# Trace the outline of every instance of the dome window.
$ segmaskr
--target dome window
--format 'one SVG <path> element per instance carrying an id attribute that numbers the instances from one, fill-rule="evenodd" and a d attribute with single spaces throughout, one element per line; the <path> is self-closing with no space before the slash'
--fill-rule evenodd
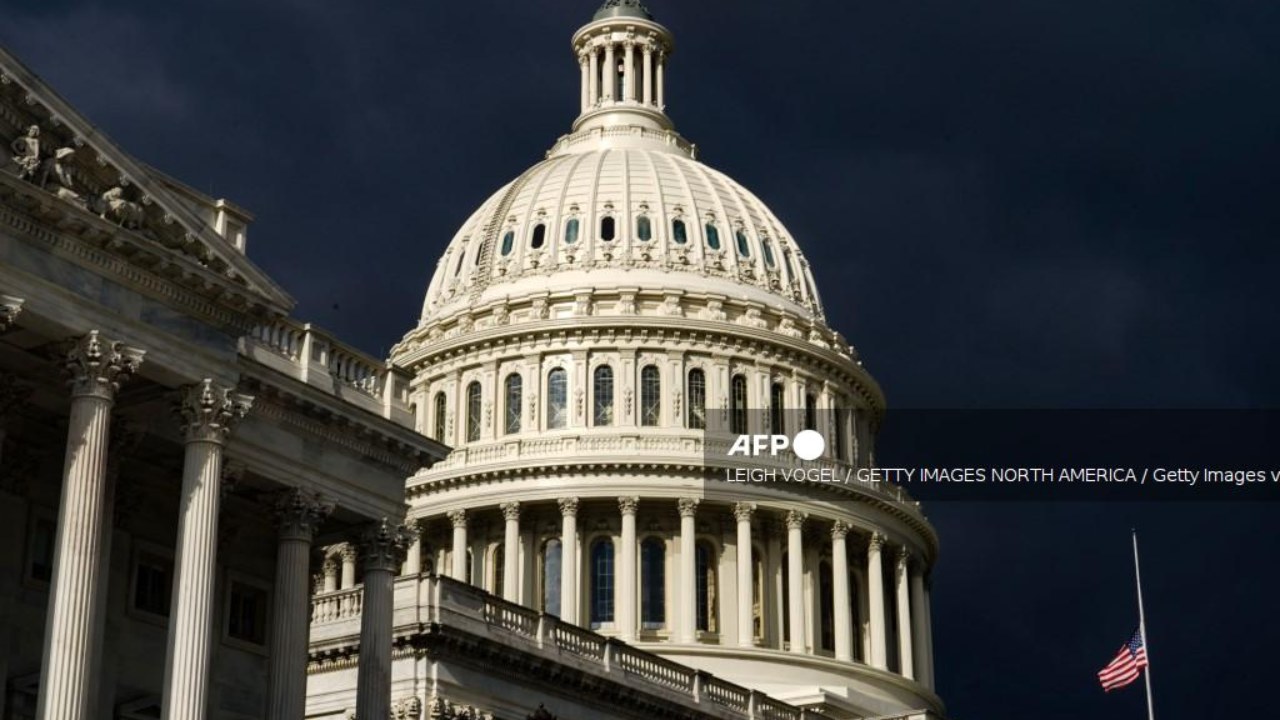
<path id="1" fill-rule="evenodd" d="M 695 584 L 696 596 L 695 603 L 696 629 L 707 633 L 716 631 L 715 603 L 717 582 L 715 550 L 707 541 L 700 541 L 695 547 Z"/>
<path id="2" fill-rule="evenodd" d="M 640 241 L 646 242 L 652 240 L 651 221 L 647 216 L 640 216 L 637 220 L 637 236 Z"/>
<path id="3" fill-rule="evenodd" d="M 642 542 L 640 550 L 641 560 L 641 581 L 640 585 L 641 603 L 641 625 L 643 629 L 659 629 L 665 625 L 665 569 L 666 551 L 663 541 L 656 537 L 649 537 Z"/>
<path id="4" fill-rule="evenodd" d="M 614 381 L 612 368 L 606 364 L 595 368 L 593 379 L 593 425 L 598 426 L 607 426 L 612 425 L 614 412 Z"/>
<path id="5" fill-rule="evenodd" d="M 672 221 L 672 233 L 673 241 L 677 244 L 684 245 L 687 241 L 687 231 L 684 221 L 680 219 L 676 219 Z"/>
<path id="6" fill-rule="evenodd" d="M 687 382 L 688 412 L 687 419 L 687 427 L 691 429 L 706 429 L 706 383 L 704 370 L 698 368 L 694 368 L 688 371 Z"/>
<path id="7" fill-rule="evenodd" d="M 565 229 L 565 235 L 564 240 L 566 244 L 572 244 L 576 242 L 579 232 L 579 220 L 576 218 L 571 218 L 567 223 Z"/>
<path id="8" fill-rule="evenodd" d="M 719 250 L 721 246 L 719 236 L 718 230 L 714 224 L 708 223 L 705 226 L 706 240 L 707 246 L 713 250 Z"/>
<path id="9" fill-rule="evenodd" d="M 467 413 L 467 421 L 466 438 L 467 442 L 474 442 L 480 440 L 481 424 L 481 386 L 479 382 L 473 381 L 468 385 L 466 393 Z"/>
<path id="10" fill-rule="evenodd" d="M 770 419 L 770 432 L 777 434 L 781 434 L 785 433 L 785 421 L 784 417 L 785 405 L 785 399 L 784 387 L 781 382 L 776 382 L 771 385 L 769 413 Z"/>
<path id="11" fill-rule="evenodd" d="M 606 538 L 600 538 L 591 547 L 591 610 L 590 615 L 592 628 L 599 628 L 614 621 L 614 549 L 612 541 Z"/>
<path id="12" fill-rule="evenodd" d="M 510 373 L 505 380 L 505 433 L 510 434 L 519 432 L 521 428 L 522 408 L 522 376 L 517 373 Z"/>
<path id="13" fill-rule="evenodd" d="M 743 257 L 750 257 L 750 250 L 747 237 L 742 229 L 735 231 L 735 236 L 738 254 Z"/>
<path id="14" fill-rule="evenodd" d="M 512 252 L 514 244 L 514 231 L 508 231 L 503 237 L 501 247 L 501 255 L 506 256 Z"/>
<path id="15" fill-rule="evenodd" d="M 454 273 L 455 277 L 459 275 L 462 269 L 465 259 L 465 246 L 459 250 L 458 260 L 456 264 Z"/>
<path id="16" fill-rule="evenodd" d="M 561 578 L 562 547 L 559 539 L 551 538 L 544 543 L 541 555 L 542 567 L 542 610 L 548 614 L 559 615 L 561 610 L 561 600 L 560 596 Z"/>
<path id="17" fill-rule="evenodd" d="M 531 247 L 534 249 L 541 249 L 545 243 L 546 229 L 545 224 L 539 223 L 534 228 L 531 241 Z"/>
<path id="18" fill-rule="evenodd" d="M 436 392 L 434 403 L 434 439 L 441 442 L 445 442 L 445 431 L 446 409 L 447 402 L 445 393 L 442 391 Z"/>
<path id="19" fill-rule="evenodd" d="M 567 426 L 567 372 L 562 368 L 556 368 L 549 372 L 547 379 L 546 429 L 559 429 Z"/>
<path id="20" fill-rule="evenodd" d="M 655 426 L 659 425 L 661 414 L 661 382 L 659 368 L 655 365 L 647 365 L 641 370 L 641 426 Z"/>
<path id="21" fill-rule="evenodd" d="M 600 230 L 600 236 L 603 241 L 612 241 L 615 237 L 615 222 L 614 218 L 610 216 L 606 216 L 601 219 Z"/>
<path id="22" fill-rule="evenodd" d="M 748 432 L 747 427 L 747 384 L 746 377 L 741 374 L 735 374 L 731 382 L 731 394 L 730 431 L 735 434 L 744 434 Z"/>
<path id="23" fill-rule="evenodd" d="M 813 393 L 806 393 L 804 399 L 804 421 L 805 429 L 810 430 L 817 430 L 817 419 L 816 398 Z"/>
<path id="24" fill-rule="evenodd" d="M 762 238 L 760 243 L 763 257 L 768 268 L 772 268 L 776 267 L 776 261 L 771 244 L 767 238 Z"/>

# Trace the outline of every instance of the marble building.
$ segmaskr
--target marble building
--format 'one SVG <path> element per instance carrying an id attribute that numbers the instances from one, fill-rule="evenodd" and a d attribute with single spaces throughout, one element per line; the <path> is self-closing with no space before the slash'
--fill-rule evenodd
<path id="1" fill-rule="evenodd" d="M 537 717 L 938 718 L 944 710 L 934 688 L 928 580 L 939 542 L 918 504 L 893 487 L 867 483 L 727 483 L 706 472 L 728 448 L 723 433 L 786 433 L 817 428 L 828 440 L 816 467 L 843 471 L 873 467 L 875 430 L 884 396 L 847 341 L 827 323 L 811 270 L 798 243 L 768 207 L 736 181 L 701 163 L 665 111 L 673 35 L 635 0 L 609 0 L 572 38 L 581 91 L 577 118 L 538 163 L 495 192 L 465 221 L 439 260 L 418 323 L 391 352 L 390 364 L 407 373 L 417 430 L 451 448 L 449 455 L 407 481 L 409 547 L 390 601 L 378 600 L 392 622 L 372 622 L 352 545 L 327 545 L 313 606 L 307 717 L 343 718 L 360 704 L 363 647 L 392 645 L 390 712 L 397 717 Z"/>

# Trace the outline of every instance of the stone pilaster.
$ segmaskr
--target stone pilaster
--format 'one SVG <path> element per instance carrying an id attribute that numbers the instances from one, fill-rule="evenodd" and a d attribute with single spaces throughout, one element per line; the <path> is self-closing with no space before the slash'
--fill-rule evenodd
<path id="1" fill-rule="evenodd" d="M 391 708 L 392 629 L 394 604 L 393 590 L 394 574 L 402 561 L 409 539 L 404 527 L 384 519 L 367 527 L 362 534 L 360 548 L 364 587 L 361 618 L 360 650 L 357 672 L 356 717 L 369 719 L 390 717 Z"/>
<path id="2" fill-rule="evenodd" d="M 739 502 L 734 505 L 733 510 L 736 521 L 737 557 L 737 607 L 738 643 L 739 647 L 751 647 L 754 643 L 753 614 L 754 596 L 753 567 L 753 549 L 751 537 L 751 522 L 756 509 L 756 504 L 747 502 Z"/>
<path id="3" fill-rule="evenodd" d="M 138 371 L 144 352 L 100 337 L 96 330 L 71 343 L 64 360 L 72 396 L 54 560 L 45 633 L 40 689 L 36 716 L 44 720 L 86 720 L 95 714 L 94 671 L 101 650 L 99 633 L 95 632 L 96 604 L 106 591 L 106 568 L 101 560 L 108 539 L 109 501 L 106 478 L 111 409 L 120 385 Z"/>
<path id="4" fill-rule="evenodd" d="M 272 619 L 274 624 L 270 645 L 270 662 L 267 716 L 284 720 L 302 720 L 305 713 L 306 679 L 310 602 L 309 563 L 312 539 L 319 526 L 335 507 L 317 493 L 295 488 L 282 491 L 277 495 L 273 509 L 277 520 L 278 543 Z"/>
<path id="5" fill-rule="evenodd" d="M 578 604 L 577 534 L 576 527 L 576 517 L 580 501 L 575 497 L 557 499 L 562 516 L 561 550 L 562 554 L 561 569 L 561 619 L 579 625 Z"/>
<path id="6" fill-rule="evenodd" d="M 785 520 L 788 533 L 787 586 L 789 612 L 788 623 L 790 639 L 789 651 L 796 653 L 806 653 L 805 623 L 803 581 L 803 525 L 807 518 L 806 514 L 794 510 L 788 512 Z"/>
<path id="7" fill-rule="evenodd" d="M 184 388 L 179 409 L 183 422 L 185 449 L 177 546 L 175 553 L 175 575 L 169 624 L 168 647 L 161 720 L 198 720 L 207 716 L 210 662 L 214 627 L 216 562 L 223 448 L 232 428 L 248 413 L 253 398 L 207 380 Z"/>
<path id="8" fill-rule="evenodd" d="M 636 585 L 637 571 L 637 540 L 636 519 L 639 497 L 619 497 L 618 502 L 621 518 L 621 556 L 617 588 L 618 626 L 620 639 L 634 642 L 638 626 L 637 611 L 638 590 Z"/>
<path id="9" fill-rule="evenodd" d="M 519 602 L 519 528 L 520 506 L 519 502 L 513 501 L 501 504 L 501 508 L 504 518 L 503 575 L 503 598 L 509 602 Z"/>

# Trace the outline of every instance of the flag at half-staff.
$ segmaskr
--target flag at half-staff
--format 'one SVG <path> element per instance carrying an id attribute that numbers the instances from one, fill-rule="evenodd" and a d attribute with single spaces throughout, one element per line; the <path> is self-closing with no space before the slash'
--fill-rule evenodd
<path id="1" fill-rule="evenodd" d="M 1134 681 L 1141 675 L 1142 669 L 1148 666 L 1147 656 L 1141 629 L 1139 629 L 1122 647 L 1114 659 L 1097 674 L 1104 691 L 1109 691 L 1125 687 Z"/>

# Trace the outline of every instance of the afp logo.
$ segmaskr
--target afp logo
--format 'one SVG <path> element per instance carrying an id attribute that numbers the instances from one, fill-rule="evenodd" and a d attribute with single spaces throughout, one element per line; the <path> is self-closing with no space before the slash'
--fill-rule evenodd
<path id="1" fill-rule="evenodd" d="M 794 438 L 776 434 L 739 435 L 727 452 L 729 456 L 757 457 L 762 455 L 777 456 L 779 452 L 789 449 L 795 456 L 804 461 L 813 460 L 821 456 L 825 450 L 825 440 L 821 434 L 814 430 L 802 430 Z"/>

